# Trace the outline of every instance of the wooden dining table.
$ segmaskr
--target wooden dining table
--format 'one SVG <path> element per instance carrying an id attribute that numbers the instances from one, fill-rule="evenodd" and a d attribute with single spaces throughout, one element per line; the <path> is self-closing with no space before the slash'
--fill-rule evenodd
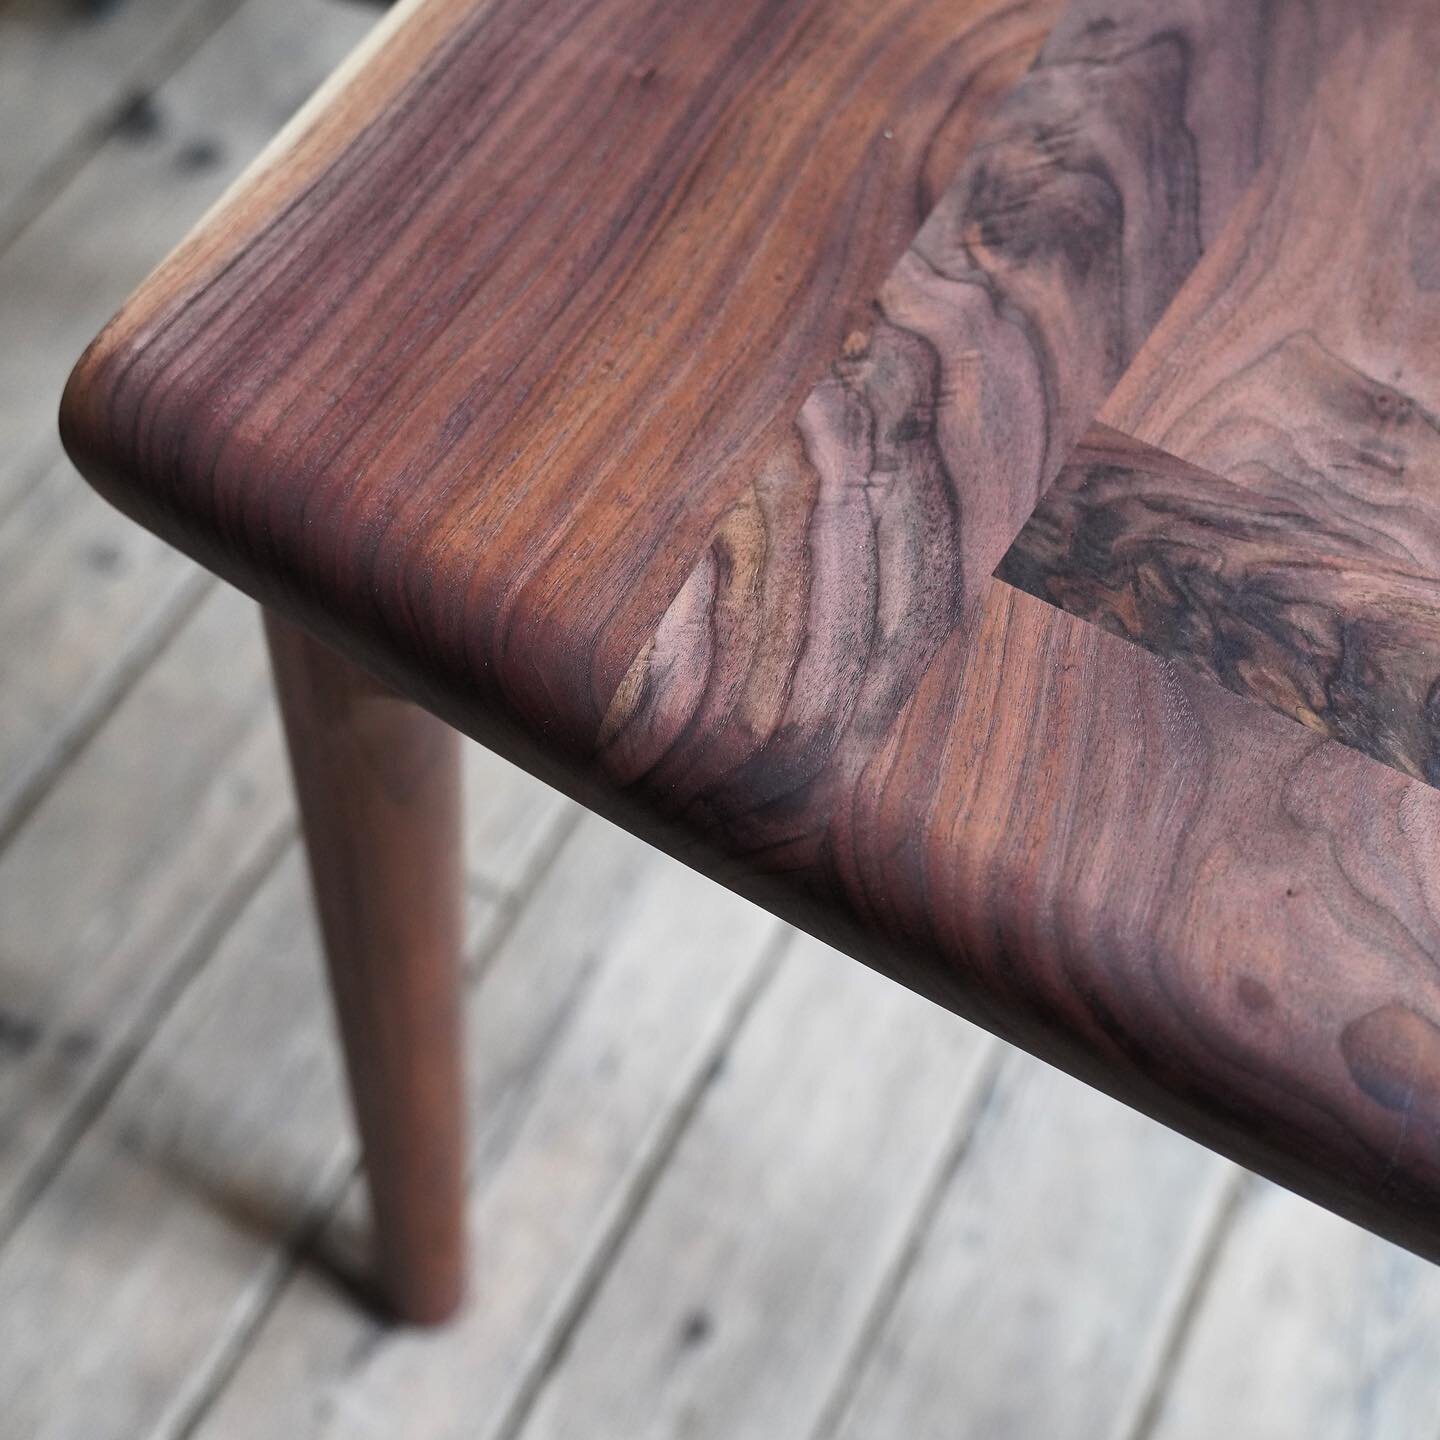
<path id="1" fill-rule="evenodd" d="M 457 730 L 886 975 L 1244 1164 L 1429 1258 L 1440 1258 L 1440 77 L 1440 5 L 1420 0 L 404 0 L 99 335 L 74 370 L 60 414 L 66 448 L 100 493 L 263 606 L 374 1203 L 380 1271 L 393 1309 L 418 1322 L 450 1315 L 463 1286 Z"/>

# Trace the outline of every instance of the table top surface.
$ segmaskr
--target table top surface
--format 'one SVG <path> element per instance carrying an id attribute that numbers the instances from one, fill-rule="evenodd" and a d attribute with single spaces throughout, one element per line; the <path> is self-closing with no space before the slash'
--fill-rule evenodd
<path id="1" fill-rule="evenodd" d="M 488 0 L 404 4 L 86 352 L 67 392 L 61 429 L 87 477 L 138 519 L 471 733 L 688 860 L 912 986 L 1227 1153 L 1426 1254 L 1440 1256 L 1440 609 L 1440 13 L 1430 0 L 884 0 Z"/>

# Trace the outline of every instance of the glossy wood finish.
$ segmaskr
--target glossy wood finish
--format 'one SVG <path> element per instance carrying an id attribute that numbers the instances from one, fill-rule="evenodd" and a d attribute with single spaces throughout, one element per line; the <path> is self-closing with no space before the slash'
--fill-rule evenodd
<path id="1" fill-rule="evenodd" d="M 452 729 L 370 678 L 286 621 L 267 614 L 266 632 L 304 826 L 316 902 L 369 1182 L 382 1296 L 398 1318 L 424 1324 L 452 1315 L 463 1293 L 465 1164 L 459 966 L 463 916 L 460 739 Z"/>
<path id="2" fill-rule="evenodd" d="M 1440 991 L 1436 792 L 990 576 L 1095 414 L 1142 441 L 1176 374 L 1160 347 L 1205 295 L 1244 334 L 1245 306 L 1221 284 L 1358 88 L 1409 126 L 1433 93 L 1415 78 L 1438 24 L 1424 0 L 1354 6 L 1341 0 L 1079 0 L 1060 15 L 1050 5 L 742 3 L 652 14 L 634 1 L 473 9 L 441 0 L 397 22 L 395 40 L 135 298 L 78 368 L 63 415 L 67 444 L 95 483 L 131 512 L 467 730 L 692 861 L 923 992 L 1188 1132 L 1428 1254 L 1440 1254 Z M 883 271 L 946 174 L 934 211 L 882 284 Z M 1347 251 L 1346 295 L 1369 294 L 1365 254 Z M 1168 444 L 1176 456 L 1231 480 L 1228 468 Z M 1051 25 L 1035 66 L 1000 99 Z"/>

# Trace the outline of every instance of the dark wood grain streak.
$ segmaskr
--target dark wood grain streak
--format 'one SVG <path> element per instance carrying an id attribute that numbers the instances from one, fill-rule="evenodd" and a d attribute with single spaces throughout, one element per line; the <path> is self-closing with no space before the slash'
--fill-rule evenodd
<path id="1" fill-rule="evenodd" d="M 1226 480 L 1097 424 L 1087 435 L 997 568 L 998 578 L 1173 660 L 1189 664 L 1227 686 L 1411 776 L 1440 784 L 1440 575 L 1414 572 L 1371 542 L 1370 532 L 1337 526 L 1323 494 L 1294 484 L 1283 494 Z M 1440 427 L 1422 413 L 1412 423 L 1440 438 Z"/>
<path id="2" fill-rule="evenodd" d="M 990 577 L 1109 393 L 1157 414 L 1170 390 L 1151 347 L 1223 270 L 1314 136 L 1325 85 L 1426 102 L 1393 52 L 1434 32 L 1427 0 L 1081 0 L 1066 10 L 1032 68 L 1000 104 L 1057 13 L 1048 5 L 810 3 L 490 5 L 437 0 L 288 156 L 281 156 L 125 311 L 76 372 L 64 414 L 66 441 L 93 480 L 120 504 L 455 723 L 689 860 L 910 985 L 1211 1144 L 1423 1252 L 1440 1256 L 1440 1120 L 1429 1026 L 1440 1026 L 1440 795 L 1253 702 Z M 1370 261 L 1358 250 L 1336 293 L 1364 298 Z M 949 181 L 910 249 L 900 249 L 942 178 Z M 1232 297 L 1218 308 L 1244 332 L 1244 307 Z"/>

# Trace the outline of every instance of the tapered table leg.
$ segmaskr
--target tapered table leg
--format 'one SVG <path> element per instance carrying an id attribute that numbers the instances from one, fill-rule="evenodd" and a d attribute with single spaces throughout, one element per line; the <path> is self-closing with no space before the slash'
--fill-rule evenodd
<path id="1" fill-rule="evenodd" d="M 266 630 L 308 850 L 313 886 L 370 1187 L 380 1282 L 396 1316 L 415 1323 L 437 1323 L 455 1311 L 464 1283 L 463 1187 L 464 1167 L 459 960 L 463 906 L 459 736 L 445 724 L 392 692 L 308 635 L 267 611 Z"/>

